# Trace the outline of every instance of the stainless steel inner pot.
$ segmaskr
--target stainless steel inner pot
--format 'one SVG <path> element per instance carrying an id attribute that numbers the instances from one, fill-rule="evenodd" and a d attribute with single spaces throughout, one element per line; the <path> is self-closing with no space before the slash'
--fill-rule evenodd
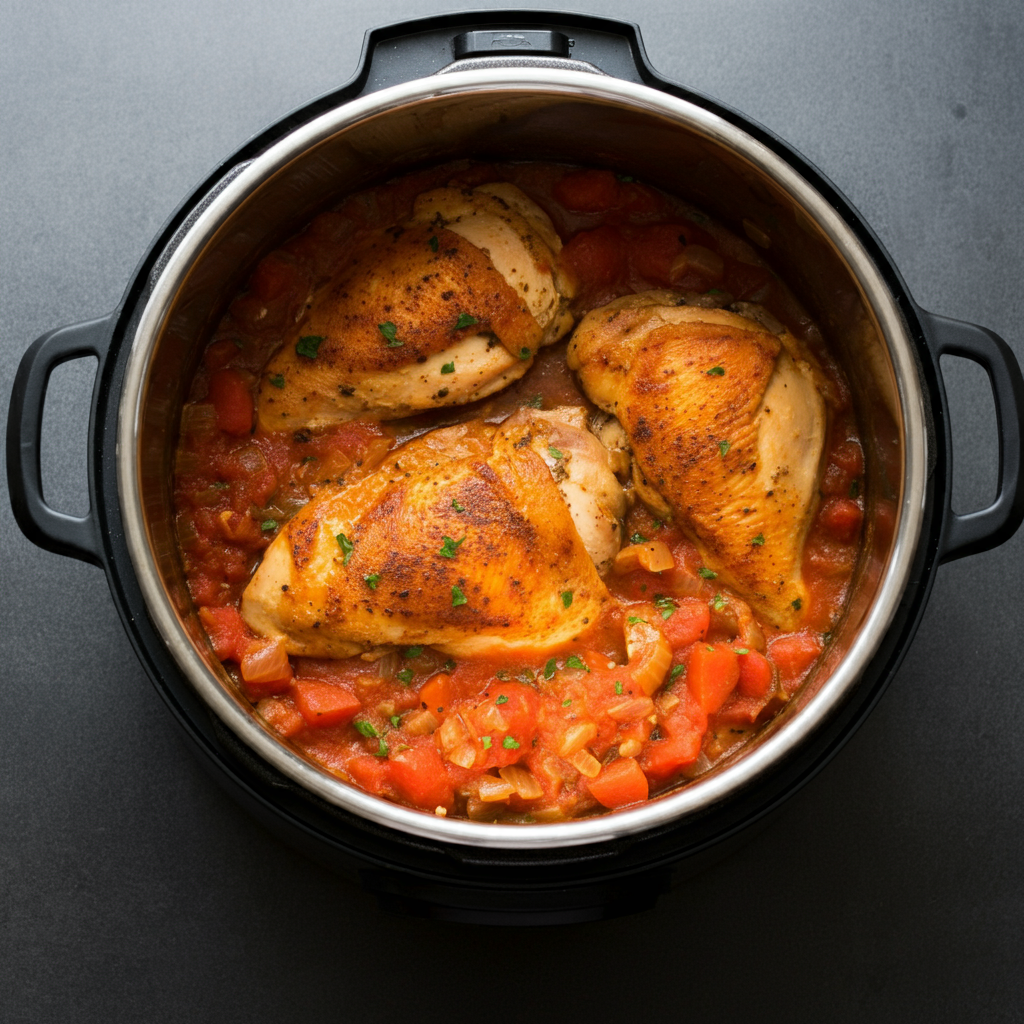
<path id="1" fill-rule="evenodd" d="M 921 380 L 909 332 L 883 274 L 845 221 L 807 179 L 763 142 L 703 107 L 657 90 L 604 75 L 579 61 L 547 60 L 542 68 L 505 58 L 497 68 L 485 61 L 464 61 L 443 73 L 359 97 L 304 124 L 251 160 L 237 166 L 199 203 L 155 264 L 131 348 L 119 409 L 116 470 L 126 541 L 149 614 L 182 672 L 216 716 L 250 749 L 307 790 L 366 819 L 416 836 L 493 849 L 543 849 L 599 842 L 683 821 L 744 792 L 761 776 L 795 756 L 846 703 L 891 623 L 906 586 L 921 531 L 930 448 Z M 766 242 L 764 256 L 815 317 L 851 381 L 865 447 L 866 537 L 851 601 L 820 666 L 787 708 L 749 743 L 704 776 L 634 809 L 559 824 L 503 825 L 442 818 L 377 799 L 339 780 L 276 737 L 235 688 L 207 643 L 188 595 L 176 546 L 172 497 L 173 452 L 186 388 L 211 330 L 260 258 L 304 226 L 315 212 L 360 189 L 423 165 L 462 157 L 490 160 L 552 160 L 600 166 L 627 173 L 695 203 L 736 233 Z"/>

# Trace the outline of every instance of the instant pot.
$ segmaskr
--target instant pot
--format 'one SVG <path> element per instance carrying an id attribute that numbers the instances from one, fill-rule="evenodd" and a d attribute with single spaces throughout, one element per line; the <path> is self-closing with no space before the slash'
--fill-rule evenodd
<path id="1" fill-rule="evenodd" d="M 871 229 L 820 172 L 770 132 L 737 112 L 660 78 L 648 64 L 636 26 L 574 14 L 487 11 L 410 22 L 368 32 L 355 79 L 270 126 L 215 169 L 170 218 L 139 265 L 121 303 L 108 317 L 63 328 L 39 338 L 24 355 L 11 398 L 7 443 L 9 485 L 16 520 L 33 543 L 102 566 L 133 646 L 161 695 L 215 779 L 277 835 L 373 891 L 386 907 L 459 920 L 530 924 L 594 919 L 645 908 L 679 875 L 692 873 L 740 842 L 829 760 L 875 704 L 911 644 L 939 563 L 994 547 L 1012 536 L 1024 516 L 1021 464 L 1024 379 L 1008 345 L 986 329 L 936 316 L 917 307 Z M 866 531 L 851 598 L 820 665 L 791 703 L 748 744 L 703 777 L 635 808 L 572 822 L 520 826 L 449 820 L 378 800 L 330 776 L 276 738 L 233 685 L 209 647 L 190 602 L 175 541 L 171 487 L 178 418 L 187 387 L 211 331 L 258 261 L 302 227 L 314 213 L 351 193 L 410 170 L 459 158 L 550 160 L 610 168 L 687 199 L 754 244 L 815 318 L 850 380 L 865 450 Z M 72 518 L 48 507 L 39 477 L 41 420 L 49 374 L 62 362 L 84 356 L 99 357 L 89 429 L 89 514 Z M 990 507 L 964 516 L 951 511 L 951 443 L 939 357 L 947 353 L 979 362 L 991 381 L 1000 439 L 998 494 Z"/>

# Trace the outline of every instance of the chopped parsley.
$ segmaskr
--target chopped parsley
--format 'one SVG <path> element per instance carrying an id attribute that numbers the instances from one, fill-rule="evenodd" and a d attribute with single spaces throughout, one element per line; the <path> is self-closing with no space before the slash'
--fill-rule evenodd
<path id="1" fill-rule="evenodd" d="M 669 675 L 669 684 L 673 683 L 677 678 L 685 672 L 685 664 L 676 664 L 672 669 Z"/>
<path id="2" fill-rule="evenodd" d="M 568 707 L 572 704 L 572 699 L 567 697 L 562 702 L 562 707 Z"/>
<path id="3" fill-rule="evenodd" d="M 405 649 L 404 656 L 407 659 L 414 659 L 420 656 L 423 652 L 424 648 L 420 645 L 412 646 Z"/>
<path id="4" fill-rule="evenodd" d="M 623 685 L 621 681 L 616 681 L 614 685 L 616 695 L 622 695 L 623 691 Z"/>
<path id="5" fill-rule="evenodd" d="M 359 733 L 368 738 L 378 738 L 380 734 L 372 723 L 366 720 L 357 720 L 352 723 Z"/>
<path id="6" fill-rule="evenodd" d="M 663 620 L 667 620 L 674 614 L 678 607 L 676 603 L 672 598 L 666 596 L 656 597 L 654 603 L 661 615 Z"/>
<path id="7" fill-rule="evenodd" d="M 726 606 L 726 602 L 721 593 L 716 593 L 712 605 L 715 611 L 720 611 Z"/>
<path id="8" fill-rule="evenodd" d="M 509 750 L 519 749 L 521 744 L 512 737 L 507 735 L 502 739 L 502 748 Z"/>
<path id="9" fill-rule="evenodd" d="M 455 365 L 454 361 L 447 363 L 443 364 L 441 370 L 441 374 L 451 374 L 455 372 Z"/>
<path id="10" fill-rule="evenodd" d="M 642 544 L 647 542 L 648 538 L 638 532 L 634 532 L 630 538 L 630 544 Z"/>
<path id="11" fill-rule="evenodd" d="M 725 369 L 721 365 L 717 365 L 706 371 L 706 375 L 717 376 L 725 376 Z"/>
<path id="12" fill-rule="evenodd" d="M 528 407 L 539 409 L 543 406 L 543 395 L 539 393 L 531 397 L 525 404 Z"/>
<path id="13" fill-rule="evenodd" d="M 791 605 L 795 610 L 799 611 L 802 606 L 802 602 L 800 598 L 796 598 L 791 604 Z"/>
<path id="14" fill-rule="evenodd" d="M 378 749 L 374 752 L 374 756 L 381 757 L 387 757 L 389 750 L 387 745 L 383 738 L 380 737 Z"/>
<path id="15" fill-rule="evenodd" d="M 584 662 L 576 655 L 570 655 L 565 662 L 565 666 L 569 668 L 590 672 L 590 670 Z"/>
<path id="16" fill-rule="evenodd" d="M 441 399 L 446 398 L 449 392 L 449 389 L 443 388 L 438 391 L 434 397 L 437 399 Z"/>
<path id="17" fill-rule="evenodd" d="M 495 705 L 502 705 L 508 702 L 509 699 L 507 695 L 501 694 L 495 700 Z"/>
<path id="18" fill-rule="evenodd" d="M 302 336 L 296 344 L 295 349 L 298 355 L 313 360 L 317 358 L 319 347 L 325 339 L 323 336 Z"/>
<path id="19" fill-rule="evenodd" d="M 448 659 L 444 664 L 443 668 L 448 672 L 450 672 L 456 668 L 456 663 L 454 659 Z"/>
<path id="20" fill-rule="evenodd" d="M 550 445 L 548 447 L 548 453 L 551 458 L 558 460 L 564 459 L 564 454 L 560 450 Z"/>
<path id="21" fill-rule="evenodd" d="M 491 748 L 492 744 L 492 740 L 489 735 L 481 736 L 481 742 L 483 749 L 487 750 Z"/>
<path id="22" fill-rule="evenodd" d="M 451 503 L 451 507 L 457 512 L 461 512 L 465 511 L 464 506 L 459 503 L 458 500 L 453 498 Z"/>
<path id="23" fill-rule="evenodd" d="M 822 634 L 821 638 L 824 644 L 828 644 L 831 642 L 833 634 L 829 631 Z"/>
<path id="24" fill-rule="evenodd" d="M 451 559 L 455 557 L 459 546 L 466 540 L 465 536 L 457 541 L 447 535 L 443 535 L 443 544 L 438 553 L 440 556 Z"/>
<path id="25" fill-rule="evenodd" d="M 283 375 L 279 374 L 273 374 L 275 375 L 270 375 L 268 379 L 270 384 L 276 388 L 281 389 L 285 388 L 285 379 Z"/>
<path id="26" fill-rule="evenodd" d="M 624 183 L 631 183 L 635 181 L 635 177 L 630 175 L 624 174 L 616 174 L 615 176 L 618 181 Z"/>
<path id="27" fill-rule="evenodd" d="M 751 543 L 755 546 L 763 546 L 765 542 L 765 539 L 762 533 L 760 533 L 752 539 Z"/>
<path id="28" fill-rule="evenodd" d="M 336 536 L 336 540 L 344 554 L 343 565 L 347 565 L 351 558 L 354 548 L 354 543 L 344 533 L 340 533 Z"/>
<path id="29" fill-rule="evenodd" d="M 749 655 L 749 648 L 739 648 L 734 651 L 739 655 Z"/>
<path id="30" fill-rule="evenodd" d="M 723 440 L 718 443 L 718 447 L 721 455 L 724 458 L 727 453 L 730 449 L 732 445 L 731 441 Z"/>
<path id="31" fill-rule="evenodd" d="M 397 329 L 395 324 L 391 321 L 387 321 L 377 325 L 380 332 L 386 340 L 387 347 L 401 347 L 405 343 L 397 338 Z"/>
<path id="32" fill-rule="evenodd" d="M 364 581 L 370 590 L 376 590 L 381 575 L 375 573 L 364 577 Z"/>
<path id="33" fill-rule="evenodd" d="M 557 665 L 555 658 L 551 658 L 546 663 L 543 671 L 543 675 L 546 680 L 550 680 L 554 676 Z"/>
<path id="34" fill-rule="evenodd" d="M 573 591 L 569 590 L 561 592 L 561 600 L 564 608 L 568 609 L 573 604 Z"/>
<path id="35" fill-rule="evenodd" d="M 850 498 L 854 499 L 858 498 L 860 491 L 860 485 L 858 480 L 854 479 L 850 485 L 848 493 Z"/>
<path id="36" fill-rule="evenodd" d="M 278 528 L 278 521 L 272 518 L 268 518 L 261 523 L 261 529 L 263 532 L 267 532 L 275 530 Z"/>
<path id="37" fill-rule="evenodd" d="M 454 330 L 461 330 L 479 323 L 478 319 L 474 317 L 470 314 L 465 312 L 461 312 L 455 325 Z"/>
<path id="38" fill-rule="evenodd" d="M 463 591 L 456 585 L 451 587 L 452 601 L 452 607 L 468 604 L 468 600 Z"/>
<path id="39" fill-rule="evenodd" d="M 644 624 L 648 624 L 646 620 L 641 617 L 633 615 L 628 617 L 627 621 L 629 625 L 641 623 Z"/>
<path id="40" fill-rule="evenodd" d="M 524 361 L 529 359 L 532 357 L 533 353 L 531 349 L 527 347 L 522 347 L 519 352 L 519 359 Z"/>
<path id="41" fill-rule="evenodd" d="M 406 686 L 410 685 L 414 676 L 414 671 L 410 668 L 401 669 L 397 674 L 397 678 L 402 684 Z"/>
<path id="42" fill-rule="evenodd" d="M 401 721 L 401 716 L 396 714 L 390 717 L 391 725 L 395 728 L 399 728 Z"/>
<path id="43" fill-rule="evenodd" d="M 717 579 L 718 573 L 703 566 L 700 566 L 697 571 L 699 576 L 704 579 L 709 580 Z"/>
<path id="44" fill-rule="evenodd" d="M 434 235 L 428 240 L 428 244 L 432 252 L 437 252 L 439 247 L 439 241 L 436 235 Z"/>
<path id="45" fill-rule="evenodd" d="M 665 523 L 658 519 L 653 520 L 653 525 L 655 529 L 660 529 L 664 527 Z"/>

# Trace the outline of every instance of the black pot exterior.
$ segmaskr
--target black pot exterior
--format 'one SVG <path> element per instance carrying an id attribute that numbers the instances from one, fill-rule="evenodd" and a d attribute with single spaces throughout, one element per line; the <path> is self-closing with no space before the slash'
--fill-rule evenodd
<path id="1" fill-rule="evenodd" d="M 386 908 L 450 919 L 507 924 L 569 923 L 645 909 L 676 876 L 694 873 L 744 840 L 837 752 L 878 700 L 896 670 L 916 630 L 940 561 L 1005 541 L 1021 520 L 1019 411 L 1024 405 L 1024 384 L 1011 354 L 1004 368 L 990 350 L 984 360 L 949 324 L 918 309 L 880 243 L 848 203 L 819 172 L 767 131 L 737 113 L 659 78 L 647 63 L 634 26 L 574 15 L 487 12 L 408 23 L 369 33 L 359 74 L 345 87 L 302 108 L 260 134 L 216 169 L 176 211 L 142 260 L 119 308 L 108 320 L 87 325 L 48 343 L 51 353 L 21 379 L 11 406 L 9 445 L 28 434 L 36 402 L 40 415 L 47 374 L 57 362 L 88 352 L 100 355 L 90 430 L 90 516 L 66 522 L 37 508 L 31 479 L 15 476 L 22 459 L 8 457 L 12 497 L 18 521 L 37 544 L 102 565 L 134 648 L 161 695 L 217 782 L 276 834 L 319 861 L 377 893 Z M 116 475 L 117 425 L 127 360 L 147 286 L 158 260 L 210 193 L 238 166 L 301 124 L 358 95 L 439 70 L 459 51 L 472 60 L 509 52 L 521 37 L 550 59 L 589 60 L 618 77 L 651 86 L 702 106 L 758 139 L 793 166 L 825 196 L 871 256 L 894 297 L 914 345 L 934 432 L 921 531 L 911 574 L 896 616 L 851 698 L 802 751 L 734 799 L 693 819 L 635 835 L 568 849 L 494 851 L 419 838 L 363 820 L 307 792 L 254 755 L 211 714 L 184 677 L 149 616 L 126 543 Z M 1018 424 L 1005 435 L 1000 514 L 966 525 L 950 512 L 949 426 L 938 356 L 958 345 L 1002 383 L 1000 419 Z"/>

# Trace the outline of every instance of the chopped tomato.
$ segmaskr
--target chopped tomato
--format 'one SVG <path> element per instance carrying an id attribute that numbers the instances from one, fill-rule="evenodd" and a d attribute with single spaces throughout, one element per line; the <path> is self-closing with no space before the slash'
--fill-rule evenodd
<path id="1" fill-rule="evenodd" d="M 439 715 L 445 714 L 450 707 L 455 695 L 455 688 L 449 675 L 441 672 L 427 681 L 420 689 L 419 696 L 422 706 L 427 710 Z"/>
<path id="2" fill-rule="evenodd" d="M 706 601 L 695 597 L 678 598 L 676 610 L 660 624 L 664 635 L 674 648 L 681 648 L 700 640 L 706 635 L 710 624 L 710 610 Z"/>
<path id="3" fill-rule="evenodd" d="M 295 735 L 305 727 L 305 720 L 289 697 L 268 697 L 259 701 L 256 708 L 261 717 L 278 733 L 287 738 Z"/>
<path id="4" fill-rule="evenodd" d="M 805 632 L 787 635 L 770 642 L 768 652 L 769 659 L 773 662 L 778 670 L 780 682 L 787 694 L 793 694 L 823 650 L 823 644 L 818 634 Z"/>
<path id="5" fill-rule="evenodd" d="M 739 672 L 739 678 L 737 688 L 738 693 L 745 697 L 758 698 L 765 698 L 771 689 L 773 682 L 773 672 L 771 664 L 765 656 L 756 650 L 748 650 L 747 654 L 738 654 Z"/>
<path id="6" fill-rule="evenodd" d="M 248 435 L 252 430 L 254 413 L 254 403 L 248 384 L 238 371 L 231 369 L 223 369 L 215 372 L 210 376 L 208 397 L 215 409 L 218 427 L 226 433 L 236 436 Z"/>
<path id="7" fill-rule="evenodd" d="M 346 688 L 328 683 L 312 680 L 296 679 L 293 684 L 292 691 L 296 705 L 309 726 L 329 726 L 349 723 L 362 706 L 361 701 Z"/>
<path id="8" fill-rule="evenodd" d="M 626 262 L 621 233 L 615 227 L 603 226 L 593 230 L 578 232 L 563 248 L 560 261 L 580 280 L 585 295 L 603 295 L 625 276 Z"/>
<path id="9" fill-rule="evenodd" d="M 819 521 L 826 530 L 839 541 L 848 543 L 854 540 L 859 533 L 863 517 L 863 512 L 857 502 L 849 498 L 839 497 L 832 497 L 825 500 L 819 513 Z"/>
<path id="10" fill-rule="evenodd" d="M 411 804 L 426 809 L 432 810 L 439 806 L 449 810 L 454 806 L 454 789 L 443 760 L 432 743 L 428 741 L 410 747 L 393 754 L 389 763 L 391 779 L 400 795 Z"/>
<path id="11" fill-rule="evenodd" d="M 587 781 L 587 785 L 591 793 L 604 807 L 612 809 L 644 801 L 649 797 L 649 783 L 635 758 L 620 757 L 604 767 L 596 778 Z"/>
<path id="12" fill-rule="evenodd" d="M 536 690 L 521 683 L 496 681 L 490 688 L 486 696 L 469 706 L 461 705 L 459 709 L 464 721 L 475 733 L 482 746 L 485 759 L 476 765 L 484 769 L 513 764 L 522 758 L 536 733 L 539 699 Z"/>
<path id="13" fill-rule="evenodd" d="M 582 170 L 568 173 L 554 186 L 554 193 L 557 200 L 569 210 L 576 212 L 594 213 L 606 211 L 620 204 L 620 186 L 613 172 L 602 170 Z"/>
<path id="14" fill-rule="evenodd" d="M 200 620 L 210 639 L 217 657 L 222 661 L 227 660 L 240 661 L 245 651 L 253 641 L 255 637 L 243 620 L 239 611 L 234 605 L 224 607 L 200 607 L 199 614 Z"/>
<path id="15" fill-rule="evenodd" d="M 738 683 L 740 672 L 738 656 L 730 646 L 724 643 L 710 644 L 699 643 L 693 647 L 687 660 L 686 684 L 704 712 L 709 714 L 718 710 Z"/>
<path id="16" fill-rule="evenodd" d="M 678 701 L 667 714 L 659 715 L 659 725 L 660 739 L 650 741 L 637 759 L 645 774 L 652 783 L 664 782 L 676 775 L 682 769 L 692 764 L 699 757 L 704 733 L 707 728 L 707 716 L 686 687 L 676 686 Z"/>

